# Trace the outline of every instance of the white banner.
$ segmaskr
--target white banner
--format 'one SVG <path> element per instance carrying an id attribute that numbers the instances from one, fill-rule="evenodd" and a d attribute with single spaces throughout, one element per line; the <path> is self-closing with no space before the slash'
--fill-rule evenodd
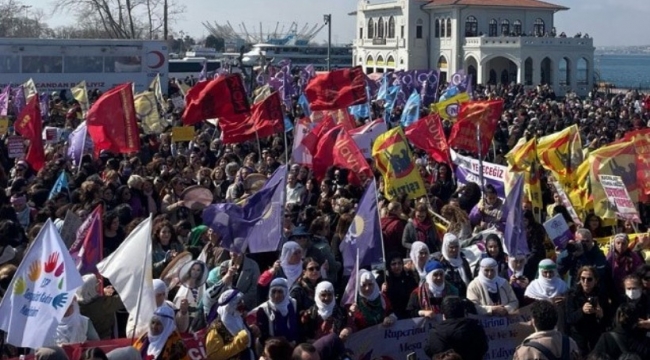
<path id="1" fill-rule="evenodd" d="M 552 181 L 552 183 L 555 188 L 558 195 L 562 201 L 562 205 L 566 208 L 571 217 L 573 221 L 577 226 L 582 227 L 583 224 L 580 218 L 574 208 L 562 185 L 556 181 Z M 549 217 L 552 214 L 548 214 Z"/>
<path id="2" fill-rule="evenodd" d="M 357 360 L 370 359 L 393 359 L 397 360 L 406 359 L 406 355 L 412 352 L 416 353 L 417 359 L 421 360 L 430 359 L 424 352 L 425 347 L 428 342 L 429 332 L 435 330 L 437 324 L 441 322 L 441 316 L 437 316 L 434 320 L 419 318 L 407 319 L 398 321 L 389 328 L 377 325 L 352 334 L 346 342 L 346 347 L 354 352 L 353 359 Z M 530 318 L 529 306 L 518 310 L 518 314 L 505 317 L 482 316 L 476 317 L 482 324 L 488 339 L 488 350 L 484 358 L 486 360 L 511 360 L 517 346 L 528 336 L 534 332 L 533 327 L 529 324 Z M 468 346 L 471 346 L 471 339 L 468 339 Z"/>
<path id="3" fill-rule="evenodd" d="M 458 183 L 465 184 L 472 182 L 480 185 L 480 164 L 478 160 L 470 157 L 460 155 L 452 149 L 451 154 L 452 162 L 457 165 L 456 174 Z M 494 186 L 499 197 L 504 201 L 506 194 L 506 187 L 508 170 L 506 166 L 499 165 L 483 161 L 483 175 L 485 184 L 483 186 L 490 184 Z"/>
<path id="4" fill-rule="evenodd" d="M 639 214 L 634 203 L 631 199 L 624 183 L 620 176 L 606 175 L 599 175 L 600 182 L 605 192 L 610 205 L 614 208 L 618 217 L 622 219 L 635 222 L 640 224 L 640 219 Z"/>

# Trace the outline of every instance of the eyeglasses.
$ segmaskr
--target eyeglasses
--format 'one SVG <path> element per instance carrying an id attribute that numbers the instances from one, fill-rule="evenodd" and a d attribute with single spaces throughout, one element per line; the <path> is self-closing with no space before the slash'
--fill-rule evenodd
<path id="1" fill-rule="evenodd" d="M 309 267 L 305 270 L 310 271 L 317 271 L 318 269 L 318 267 Z"/>
<path id="2" fill-rule="evenodd" d="M 580 280 L 585 282 L 589 282 L 588 283 L 593 281 L 594 279 L 591 277 L 580 277 Z"/>

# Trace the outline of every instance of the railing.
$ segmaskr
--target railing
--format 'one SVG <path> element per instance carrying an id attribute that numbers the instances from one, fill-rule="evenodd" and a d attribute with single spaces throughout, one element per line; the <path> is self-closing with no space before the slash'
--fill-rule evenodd
<path id="1" fill-rule="evenodd" d="M 511 37 L 469 37 L 464 39 L 464 46 L 474 47 L 483 46 L 507 47 L 518 46 L 569 46 L 574 47 L 578 46 L 593 47 L 593 39 L 589 38 L 567 38 L 535 37 Z"/>

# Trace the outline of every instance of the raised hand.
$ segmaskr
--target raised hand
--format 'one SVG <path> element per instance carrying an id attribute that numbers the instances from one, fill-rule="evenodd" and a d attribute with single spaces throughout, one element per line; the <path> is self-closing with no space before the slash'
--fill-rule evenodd
<path id="1" fill-rule="evenodd" d="M 59 253 L 55 251 L 55 253 L 50 254 L 47 261 L 44 266 L 44 269 L 46 273 L 52 273 L 55 269 L 58 262 L 59 257 Z"/>
<path id="2" fill-rule="evenodd" d="M 27 286 L 25 280 L 22 278 L 24 277 L 18 277 L 14 285 L 14 287 L 13 291 L 15 295 L 20 295 L 24 294 Z"/>
<path id="3" fill-rule="evenodd" d="M 39 279 L 41 272 L 41 265 L 39 260 L 32 262 L 29 269 L 28 277 L 30 281 L 35 282 Z"/>
<path id="4" fill-rule="evenodd" d="M 64 262 L 61 262 L 61 263 L 56 270 L 54 274 L 57 278 L 58 277 L 63 273 L 64 269 Z"/>
<path id="5" fill-rule="evenodd" d="M 52 300 L 52 306 L 56 309 L 62 308 L 65 304 L 67 300 L 68 296 L 68 294 L 66 293 L 62 293 L 58 295 Z"/>

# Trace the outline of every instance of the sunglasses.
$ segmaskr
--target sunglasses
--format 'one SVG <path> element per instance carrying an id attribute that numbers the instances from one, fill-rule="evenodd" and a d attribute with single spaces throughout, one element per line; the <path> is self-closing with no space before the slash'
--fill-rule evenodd
<path id="1" fill-rule="evenodd" d="M 308 266 L 307 271 L 317 271 L 318 269 L 318 267 L 309 267 Z"/>
<path id="2" fill-rule="evenodd" d="M 594 279 L 591 277 L 580 277 L 580 280 L 583 281 L 588 282 L 592 282 Z"/>

